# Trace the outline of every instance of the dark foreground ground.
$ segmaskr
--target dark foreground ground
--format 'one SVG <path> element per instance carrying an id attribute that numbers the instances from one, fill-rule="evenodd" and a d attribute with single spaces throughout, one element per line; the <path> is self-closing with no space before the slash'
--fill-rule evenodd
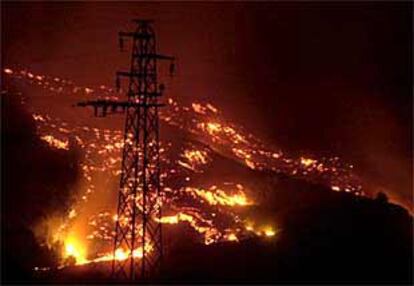
<path id="1" fill-rule="evenodd" d="M 412 219 L 400 208 L 375 201 L 356 201 L 349 197 L 327 196 L 321 203 L 291 211 L 281 222 L 282 232 L 274 239 L 248 240 L 236 245 L 229 243 L 207 247 L 201 246 L 184 247 L 171 256 L 171 268 L 167 269 L 167 278 L 176 281 L 192 281 L 196 282 L 209 281 L 244 282 L 267 283 L 271 282 L 302 283 L 307 282 L 330 283 L 352 282 L 387 283 L 412 283 Z"/>
<path id="2" fill-rule="evenodd" d="M 275 238 L 249 239 L 236 243 L 223 243 L 207 246 L 193 242 L 184 234 L 189 231 L 185 226 L 173 229 L 175 233 L 182 232 L 175 237 L 180 241 L 169 251 L 165 270 L 160 282 L 175 283 L 304 283 L 359 283 L 382 284 L 412 284 L 412 219 L 404 209 L 381 200 L 356 199 L 345 194 L 330 193 L 315 189 L 302 192 L 305 196 L 312 195 L 319 204 L 310 203 L 305 206 L 299 206 L 285 214 L 279 213 L 282 230 Z M 15 266 L 3 264 L 3 274 L 11 278 L 24 277 L 31 280 L 56 283 L 63 282 L 87 282 L 110 283 L 106 275 L 111 272 L 109 265 L 91 265 L 84 267 L 68 268 L 57 272 L 34 276 L 30 273 L 19 273 Z"/>
<path id="3" fill-rule="evenodd" d="M 413 228 L 413 218 L 402 208 L 388 203 L 384 195 L 372 200 L 335 192 L 297 180 L 278 176 L 259 208 L 249 210 L 252 214 L 262 217 L 271 218 L 271 223 L 281 230 L 274 238 L 254 238 L 235 243 L 223 243 L 207 246 L 197 243 L 186 225 L 166 229 L 169 243 L 163 276 L 158 280 L 170 283 L 212 283 L 216 282 L 259 283 L 370 283 L 374 284 L 393 283 L 412 284 Z M 35 134 L 34 123 L 11 102 L 2 100 L 2 253 L 2 283 L 82 283 L 91 282 L 110 283 L 107 277 L 110 272 L 108 265 L 92 265 L 68 268 L 55 272 L 33 273 L 33 266 L 53 262 L 53 257 L 38 246 L 29 226 L 55 209 L 62 208 L 70 202 L 68 193 L 78 177 L 76 154 L 54 151 L 41 144 Z M 18 120 L 11 120 L 15 114 L 21 114 Z"/>

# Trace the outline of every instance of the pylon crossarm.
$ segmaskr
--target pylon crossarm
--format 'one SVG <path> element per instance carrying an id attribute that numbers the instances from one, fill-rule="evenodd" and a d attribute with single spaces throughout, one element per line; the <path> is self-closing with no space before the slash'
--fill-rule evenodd
<path id="1" fill-rule="evenodd" d="M 94 101 L 86 101 L 77 103 L 77 106 L 84 107 L 93 107 L 94 109 L 95 116 L 100 117 L 104 117 L 107 115 L 117 113 L 124 113 L 127 108 L 133 107 L 137 108 L 138 107 L 162 107 L 166 104 L 158 103 L 140 103 L 125 101 L 100 100 L 96 100 Z"/>
<path id="2" fill-rule="evenodd" d="M 122 167 L 119 188 L 117 218 L 113 245 L 114 257 L 112 264 L 112 277 L 117 279 L 122 277 L 129 280 L 145 279 L 153 275 L 157 275 L 161 268 L 163 253 L 162 228 L 160 222 L 152 219 L 161 217 L 161 206 L 157 204 L 157 198 L 161 197 L 159 155 L 159 135 L 158 108 L 166 105 L 158 102 L 164 88 L 162 84 L 158 85 L 157 76 L 157 63 L 161 60 L 170 60 L 170 75 L 175 72 L 174 57 L 157 54 L 156 49 L 155 33 L 150 21 L 144 20 L 134 20 L 137 26 L 134 32 L 119 32 L 120 47 L 123 48 L 123 38 L 130 38 L 132 42 L 132 54 L 130 70 L 117 72 L 116 77 L 116 84 L 118 91 L 120 87 L 120 78 L 126 77 L 129 81 L 126 97 L 124 101 L 102 99 L 79 102 L 76 106 L 87 107 L 93 107 L 96 116 L 105 116 L 112 113 L 125 113 L 124 141 L 122 156 Z M 123 251 L 128 257 L 124 259 L 115 259 L 117 251 Z M 139 197 L 138 202 L 131 202 L 128 198 L 134 198 Z M 143 252 L 139 257 L 135 257 L 134 253 L 138 253 Z"/>

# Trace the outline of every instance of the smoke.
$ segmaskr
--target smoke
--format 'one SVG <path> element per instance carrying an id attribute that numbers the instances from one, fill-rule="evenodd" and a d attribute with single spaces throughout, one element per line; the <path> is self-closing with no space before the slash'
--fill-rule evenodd
<path id="1" fill-rule="evenodd" d="M 2 103 L 2 129 L 1 133 L 2 141 L 2 237 L 2 251 L 4 256 L 3 267 L 4 279 L 11 279 L 24 280 L 30 277 L 32 269 L 35 265 L 53 264 L 55 257 L 54 253 L 48 251 L 36 238 L 35 229 L 48 233 L 47 229 L 37 229 L 38 225 L 49 218 L 50 214 L 64 215 L 70 205 L 78 175 L 78 154 L 71 150 L 53 150 L 45 143 L 38 138 L 34 121 L 21 104 L 21 96 L 13 92 L 3 92 L 1 97 Z"/>
<path id="2" fill-rule="evenodd" d="M 7 65 L 24 64 L 40 73 L 57 75 L 75 80 L 81 84 L 100 84 L 111 85 L 113 73 L 129 55 L 117 53 L 116 36 L 120 27 L 125 27 L 128 19 L 134 17 L 155 18 L 161 47 L 179 58 L 179 82 L 168 91 L 185 100 L 195 101 L 205 98 L 226 110 L 228 117 L 288 151 L 329 156 L 338 154 L 346 161 L 354 165 L 372 191 L 384 191 L 411 203 L 411 110 L 406 106 L 411 106 L 409 56 L 410 44 L 408 40 L 406 22 L 409 17 L 400 7 L 394 7 L 388 14 L 389 7 L 367 5 L 345 11 L 331 6 L 271 5 L 260 7 L 253 5 L 161 4 L 135 4 L 125 3 L 121 5 L 76 3 L 69 7 L 47 4 L 19 5 L 8 3 L 4 8 L 5 44 L 2 53 Z M 6 106 L 10 111 L 4 115 L 14 127 L 6 129 L 4 156 L 5 201 L 9 203 L 4 220 L 10 224 L 8 230 L 17 227 L 33 240 L 33 226 L 40 237 L 49 237 L 61 222 L 58 218 L 67 215 L 72 204 L 71 190 L 85 190 L 86 186 L 77 183 L 77 157 L 72 150 L 51 150 L 37 139 L 32 119 L 26 114 L 23 121 L 12 108 Z M 87 120 L 86 113 L 68 109 L 75 99 L 61 98 L 57 101 L 39 100 L 36 104 L 52 115 Z M 81 217 L 87 217 L 105 198 L 95 195 Z M 80 236 L 84 236 L 86 220 L 78 219 L 80 226 L 72 226 Z M 115 183 L 103 183 L 95 189 L 116 190 Z M 25 266 L 32 264 L 32 259 L 18 253 L 19 261 L 28 261 Z M 106 128 L 115 126 L 114 120 L 107 120 L 100 125 Z M 26 249 L 13 240 L 7 239 L 15 244 L 7 249 Z M 16 25 L 16 17 L 23 23 Z"/>
<path id="3" fill-rule="evenodd" d="M 10 3 L 3 4 L 4 41 L 2 55 L 7 65 L 24 64 L 41 73 L 58 75 L 72 79 L 83 85 L 103 84 L 112 85 L 114 71 L 127 64 L 128 55 L 118 52 L 116 36 L 119 29 L 128 29 L 129 19 L 136 17 L 155 19 L 161 50 L 177 56 L 179 81 L 168 86 L 168 92 L 184 100 L 201 100 L 206 98 L 227 112 L 226 116 L 282 149 L 292 152 L 315 154 L 321 156 L 340 155 L 343 160 L 353 164 L 375 192 L 380 189 L 407 203 L 411 201 L 412 156 L 411 151 L 412 106 L 411 29 L 411 3 L 399 3 L 392 5 L 385 3 L 342 4 L 290 3 L 185 3 L 73 3 L 68 7 L 51 3 L 38 3 L 26 4 Z M 62 107 L 53 107 L 62 114 Z"/>

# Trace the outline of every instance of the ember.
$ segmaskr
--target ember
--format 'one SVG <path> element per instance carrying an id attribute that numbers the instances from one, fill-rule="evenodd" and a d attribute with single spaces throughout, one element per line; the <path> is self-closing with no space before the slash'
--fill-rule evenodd
<path id="1" fill-rule="evenodd" d="M 170 107 L 161 113 L 161 119 L 168 124 L 198 135 L 201 141 L 207 142 L 223 155 L 237 160 L 251 169 L 268 170 L 278 173 L 284 173 L 328 185 L 335 191 L 342 191 L 352 192 L 357 195 L 363 195 L 362 188 L 350 165 L 343 164 L 337 157 L 313 159 L 307 157 L 291 158 L 284 152 L 267 148 L 258 138 L 224 119 L 220 110 L 209 103 L 193 103 L 191 107 L 181 106 L 176 99 L 168 98 Z M 187 223 L 202 236 L 205 245 L 220 241 L 239 241 L 236 229 L 243 229 L 248 232 L 259 236 L 274 237 L 277 231 L 270 227 L 255 229 L 253 224 L 243 227 L 243 221 L 232 208 L 248 207 L 254 203 L 241 184 L 233 183 L 234 189 L 226 190 L 213 185 L 208 188 L 189 186 L 178 189 L 168 185 L 170 177 L 181 178 L 190 183 L 193 175 L 202 172 L 212 159 L 207 148 L 198 149 L 195 145 L 183 150 L 179 158 L 172 162 L 171 142 L 161 142 L 161 159 L 166 167 L 161 175 L 165 194 L 162 204 L 175 211 L 175 215 L 161 217 L 160 222 L 168 224 Z M 99 244 L 110 253 L 114 218 L 124 221 L 107 210 L 97 210 L 99 215 L 87 212 L 90 217 L 86 218 L 82 209 L 88 208 L 91 196 L 98 191 L 99 179 L 102 175 L 115 177 L 119 175 L 120 153 L 123 147 L 121 130 L 101 129 L 89 126 L 74 126 L 69 122 L 35 111 L 33 117 L 37 123 L 38 132 L 43 140 L 55 148 L 68 150 L 69 135 L 75 136 L 77 144 L 85 151 L 85 158 L 81 164 L 84 180 L 84 187 L 61 229 L 69 234 L 74 225 L 84 225 L 80 228 L 91 230 L 86 236 L 90 242 Z M 26 80 L 47 90 L 57 96 L 61 94 L 72 96 L 80 92 L 89 97 L 99 91 L 99 95 L 104 94 L 105 98 L 117 99 L 118 95 L 104 85 L 96 88 L 77 86 L 74 82 L 46 75 L 41 75 L 25 70 L 15 71 L 7 67 L 3 72 L 17 80 Z M 88 260 L 85 257 L 87 252 L 84 245 L 69 236 L 66 239 L 62 236 L 66 246 L 64 257 L 74 256 L 77 264 L 111 260 L 111 253 Z M 207 209 L 190 207 L 179 202 L 181 198 L 189 197 L 203 205 L 219 207 L 220 211 L 212 218 Z M 232 225 L 216 227 L 215 222 L 220 220 L 220 214 L 232 217 Z M 115 253 L 116 259 L 125 259 L 129 255 L 120 249 Z M 85 220 L 91 223 L 85 225 Z M 88 253 L 92 258 L 94 253 Z"/>

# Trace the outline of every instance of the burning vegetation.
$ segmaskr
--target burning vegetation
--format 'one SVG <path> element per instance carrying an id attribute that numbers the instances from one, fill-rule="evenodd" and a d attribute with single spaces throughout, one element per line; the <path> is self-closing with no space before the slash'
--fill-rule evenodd
<path id="1" fill-rule="evenodd" d="M 377 3 L 358 5 L 282 5 L 270 3 L 218 5 L 206 3 L 155 5 L 143 3 L 98 5 L 85 3 L 64 8 L 50 3 L 27 5 L 4 3 L 4 35 L 2 77 L 2 234 L 3 283 L 43 282 L 50 283 L 120 282 L 123 277 L 130 280 L 152 278 L 151 282 L 218 283 L 306 283 L 320 281 L 346 283 L 412 283 L 412 152 L 408 135 L 412 125 L 412 70 L 409 59 L 411 49 L 411 4 L 384 5 Z M 118 32 L 121 51 L 126 39 L 132 40 L 131 69 L 116 73 L 116 89 L 108 85 L 105 76 L 125 60 L 112 53 L 113 44 L 101 46 L 97 54 L 96 43 L 106 43 L 109 34 L 117 32 L 115 25 L 135 12 L 161 21 L 160 36 L 182 65 L 178 70 L 181 81 L 164 95 L 164 82 L 170 86 L 161 60 L 168 60 L 170 76 L 175 73 L 174 57 L 156 54 L 157 47 L 148 20 L 134 20 L 137 25 L 135 32 Z M 108 119 L 94 117 L 86 106 L 93 108 L 97 117 L 121 113 Z M 120 78 L 129 80 L 129 86 L 120 89 Z"/>
<path id="2" fill-rule="evenodd" d="M 176 155 L 171 142 L 162 141 L 160 151 L 162 164 L 161 185 L 163 189 L 162 203 L 165 215 L 158 221 L 167 224 L 187 223 L 200 237 L 201 241 L 208 245 L 222 241 L 231 241 L 236 242 L 248 236 L 257 236 L 274 237 L 278 231 L 278 226 L 261 226 L 247 217 L 243 217 L 242 210 L 260 202 L 255 200 L 255 192 L 236 182 L 217 182 L 211 185 L 199 186 L 193 184 L 193 177 L 201 175 L 213 162 L 212 153 L 217 152 L 223 156 L 233 159 L 253 170 L 266 171 L 285 174 L 328 186 L 334 191 L 350 192 L 357 196 L 364 195 L 361 184 L 353 172 L 353 166 L 342 163 L 338 157 L 317 159 L 304 156 L 292 158 L 280 150 L 269 148 L 259 139 L 236 125 L 225 120 L 219 109 L 210 103 L 193 103 L 189 106 L 182 105 L 172 98 L 167 99 L 169 107 L 162 111 L 160 118 L 164 123 L 189 133 L 205 146 L 189 142 Z M 37 124 L 37 131 L 41 139 L 53 148 L 64 150 L 75 148 L 82 150 L 84 156 L 80 164 L 83 177 L 75 201 L 59 225 L 54 226 L 49 235 L 41 238 L 51 247 L 58 245 L 61 249 L 61 268 L 68 263 L 81 265 L 93 262 L 109 261 L 113 259 L 123 260 L 132 255 L 123 249 L 117 249 L 114 256 L 111 248 L 113 237 L 113 225 L 116 220 L 126 224 L 131 223 L 121 218 L 116 217 L 110 189 L 120 174 L 121 151 L 124 144 L 121 130 L 95 128 L 91 125 L 73 125 L 68 121 L 33 110 L 33 118 Z M 118 100 L 118 95 L 114 90 L 103 85 L 95 88 L 77 86 L 74 82 L 56 77 L 36 74 L 27 70 L 14 70 L 7 68 L 2 71 L 6 76 L 38 86 L 55 95 L 91 97 Z M 105 196 L 98 207 L 92 196 Z M 137 249 L 132 254 L 139 259 L 142 250 Z M 106 182 L 102 183 L 104 177 Z"/>

